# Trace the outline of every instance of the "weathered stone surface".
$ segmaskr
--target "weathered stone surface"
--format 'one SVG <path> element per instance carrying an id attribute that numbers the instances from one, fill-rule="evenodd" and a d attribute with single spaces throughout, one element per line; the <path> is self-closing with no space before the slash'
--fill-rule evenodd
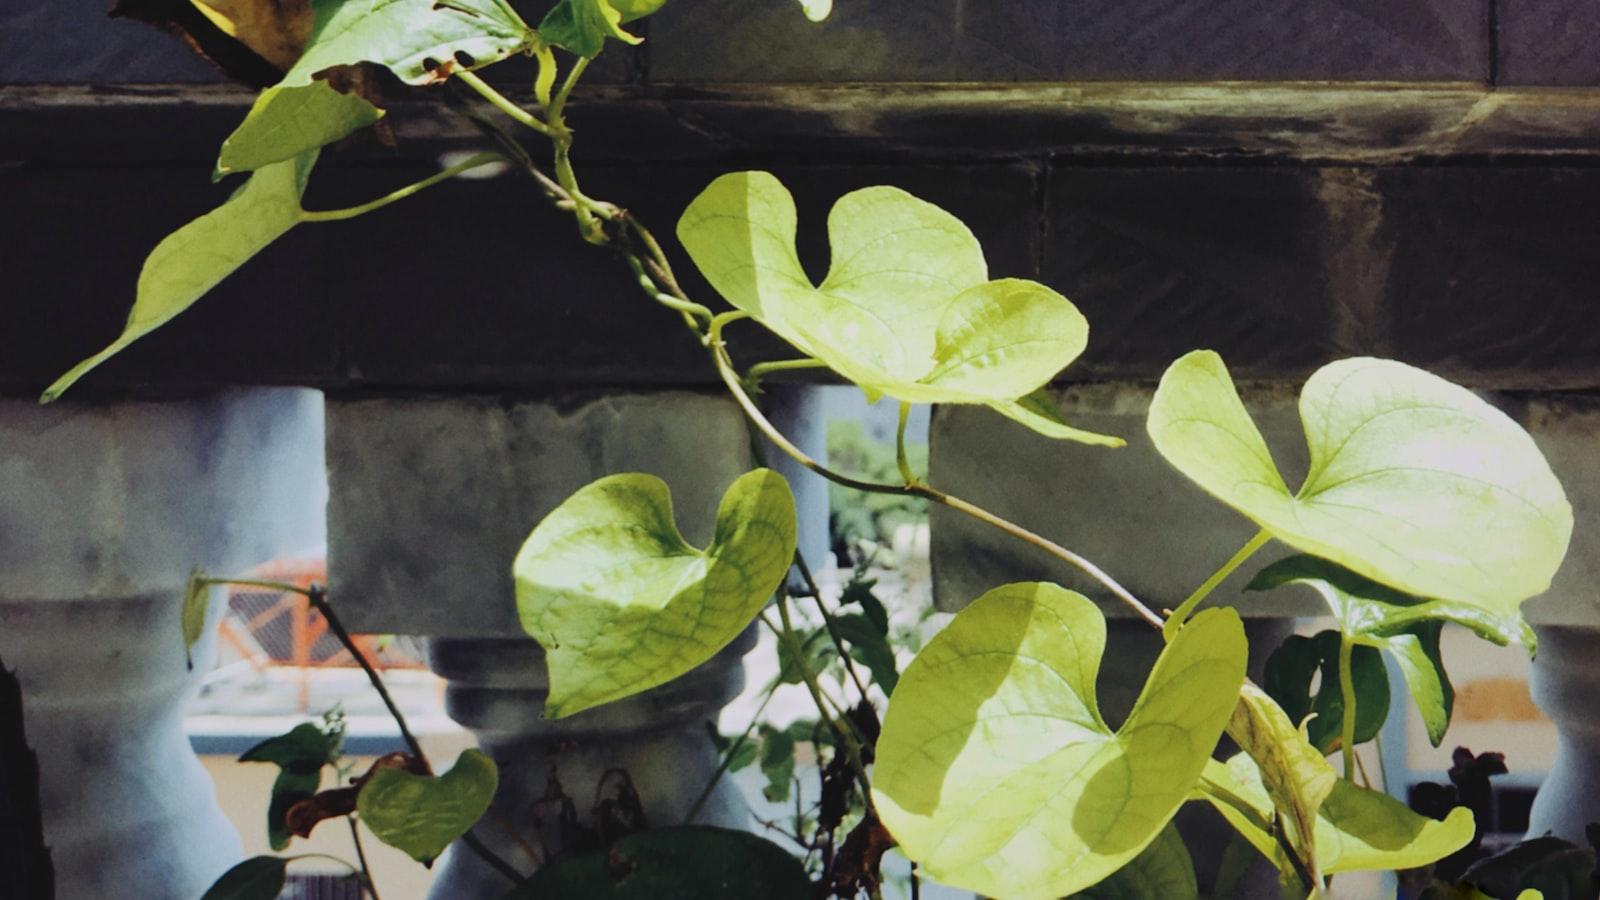
<path id="1" fill-rule="evenodd" d="M 1600 170 L 1584 168 L 1500 169 L 1400 168 L 1377 173 L 1376 186 L 1384 197 L 1384 231 L 1392 237 L 1392 260 L 1386 294 L 1396 319 L 1396 349 L 1402 358 L 1450 377 L 1484 386 L 1539 388 L 1592 387 L 1600 380 L 1600 330 L 1594 326 L 1600 306 L 1600 214 Z"/>
<path id="2" fill-rule="evenodd" d="M 1155 609 L 1174 607 L 1255 533 L 1258 527 L 1187 480 L 1158 454 L 1143 429 L 1151 387 L 1112 384 L 1059 390 L 1061 406 L 1075 425 L 1125 437 L 1129 446 L 1114 451 L 1046 439 L 981 407 L 945 406 L 936 408 L 930 429 L 930 483 L 992 511 L 1066 547 L 1092 561 Z M 1110 617 L 1131 614 L 1096 583 L 1046 554 L 967 516 L 935 505 L 930 512 L 935 605 L 955 611 L 994 586 L 1014 581 L 1049 580 L 1076 589 L 1097 600 Z M 1298 484 L 1306 470 L 1306 448 L 1295 405 L 1295 386 L 1243 385 L 1243 394 L 1289 484 Z M 1311 593 L 1240 594 L 1253 571 L 1290 551 L 1273 543 L 1219 587 L 1213 597 L 1237 604 L 1245 616 L 1318 614 L 1320 609 Z"/>
<path id="3" fill-rule="evenodd" d="M 226 391 L 205 399 L 159 403 L 84 404 L 68 400 L 43 408 L 30 399 L 0 400 L 0 598 L 9 601 L 77 601 L 165 592 L 180 597 L 189 571 L 197 565 L 217 574 L 238 574 L 278 556 L 315 550 L 323 541 L 322 403 L 316 392 L 289 388 Z"/>
<path id="4" fill-rule="evenodd" d="M 1569 551 L 1548 592 L 1530 601 L 1525 608 L 1529 618 L 1541 624 L 1563 626 L 1600 626 L 1600 468 L 1595 464 L 1600 458 L 1600 394 L 1541 393 L 1521 396 L 1502 396 L 1497 400 L 1530 431 L 1564 488 L 1573 507 L 1575 523 Z"/>
<path id="5" fill-rule="evenodd" d="M 1378 0 L 1265 3 L 1243 0 L 1195 4 L 1164 0 L 1094 0 L 1072 3 L 1044 0 L 996 4 L 957 0 L 910 3 L 837 4 L 830 19 L 818 26 L 805 21 L 794 4 L 763 4 L 758 10 L 739 0 L 705 0 L 699 3 L 668 5 L 654 18 L 650 73 L 654 81 L 753 81 L 1180 80 L 1221 79 L 1484 80 L 1489 75 L 1487 0 L 1436 0 L 1399 4 Z"/>
<path id="6" fill-rule="evenodd" d="M 1600 56 L 1594 49 L 1600 41 L 1600 6 L 1583 0 L 1497 0 L 1498 48 L 1498 81 L 1503 84 L 1573 85 L 1600 86 Z"/>
<path id="7" fill-rule="evenodd" d="M 1219 350 L 1237 374 L 1258 377 L 1302 376 L 1333 356 L 1374 349 L 1385 342 L 1381 301 L 1364 277 L 1384 257 L 1380 237 L 1368 230 L 1376 200 L 1363 179 L 1339 171 L 1260 168 L 1084 168 L 1061 166 L 1051 172 L 1043 280 L 1075 301 L 1091 323 L 1090 347 L 1068 373 L 1069 378 L 1155 378 L 1174 359 L 1197 346 Z"/>
<path id="8" fill-rule="evenodd" d="M 513 398 L 468 395 L 328 400 L 329 552 L 330 591 L 351 630 L 476 637 L 520 635 L 510 565 L 529 532 L 552 509 L 589 481 L 618 472 L 644 471 L 667 481 L 684 535 L 698 547 L 707 544 L 716 506 L 729 482 L 748 469 L 748 436 L 739 411 L 730 399 L 679 392 Z"/>

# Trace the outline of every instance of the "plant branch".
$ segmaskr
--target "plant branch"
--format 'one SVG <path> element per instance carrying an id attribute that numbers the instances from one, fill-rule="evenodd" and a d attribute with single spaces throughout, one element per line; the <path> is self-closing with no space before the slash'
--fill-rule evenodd
<path id="1" fill-rule="evenodd" d="M 553 135 L 552 127 L 539 119 L 489 85 L 473 72 L 465 70 L 455 72 L 455 77 L 475 91 L 497 109 L 519 123 L 547 137 Z"/>
<path id="2" fill-rule="evenodd" d="M 797 547 L 793 563 L 806 585 L 824 621 L 824 625 L 839 655 L 845 671 L 857 690 L 863 702 L 868 700 L 867 690 L 848 652 L 833 616 L 828 609 L 817 582 L 799 549 Z"/>
<path id="3" fill-rule="evenodd" d="M 363 842 L 356 819 L 351 816 L 345 816 L 349 828 L 361 870 L 366 890 L 373 900 L 381 900 L 374 881 L 373 875 L 364 850 Z"/>
<path id="4" fill-rule="evenodd" d="M 1170 643 L 1187 619 L 1205 598 L 1244 562 L 1271 539 L 1271 534 L 1263 528 L 1216 570 L 1172 612 L 1163 626 L 1164 637 Z"/>
<path id="5" fill-rule="evenodd" d="M 782 628 L 778 632 L 779 639 L 787 644 L 803 681 L 811 695 L 820 716 L 843 746 L 861 789 L 864 803 L 870 810 L 873 806 L 870 784 L 863 761 L 861 746 L 852 728 L 835 721 L 828 711 L 828 706 L 815 673 L 811 669 L 805 657 L 804 650 L 793 627 L 788 607 L 787 590 L 780 584 L 776 603 Z M 763 618 L 771 629 L 770 621 Z"/>
<path id="6" fill-rule="evenodd" d="M 1341 721 L 1341 756 L 1345 779 L 1353 784 L 1355 780 L 1355 765 L 1354 742 L 1356 719 L 1356 698 L 1353 680 L 1352 666 L 1354 642 L 1341 628 L 1338 661 L 1339 683 L 1343 705 Z"/>
<path id="7" fill-rule="evenodd" d="M 765 376 L 775 372 L 827 368 L 827 364 L 819 360 L 808 358 L 754 363 L 746 373 L 745 380 L 750 383 L 755 383 Z"/>
<path id="8" fill-rule="evenodd" d="M 730 767 L 735 756 L 749 740 L 751 735 L 757 727 L 761 717 L 774 695 L 777 687 L 781 682 L 775 679 L 767 689 L 765 695 L 752 716 L 750 721 L 744 732 L 738 736 L 723 754 L 719 764 L 683 819 L 682 825 L 689 825 L 693 823 L 716 786 Z"/>
<path id="9" fill-rule="evenodd" d="M 910 466 L 906 444 L 906 432 L 911 406 L 909 402 L 901 401 L 899 405 L 896 435 L 896 460 L 901 475 L 905 483 L 910 487 L 920 483 Z"/>
<path id="10" fill-rule="evenodd" d="M 471 169 L 491 164 L 509 162 L 501 153 L 485 152 L 476 154 L 429 177 L 396 190 L 372 201 L 356 206 L 339 209 L 319 211 L 302 211 L 299 219 L 303 222 L 324 222 L 344 220 L 359 216 L 407 198 L 425 189 Z"/>

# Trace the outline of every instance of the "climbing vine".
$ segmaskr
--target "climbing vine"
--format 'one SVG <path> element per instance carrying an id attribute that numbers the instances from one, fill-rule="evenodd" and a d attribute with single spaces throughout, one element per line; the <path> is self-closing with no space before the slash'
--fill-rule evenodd
<path id="1" fill-rule="evenodd" d="M 360 216 L 484 165 L 513 166 L 572 221 L 579 240 L 610 250 L 634 276 L 646 307 L 682 322 L 758 435 L 838 487 L 946 506 L 1030 544 L 1089 577 L 1100 596 L 1160 631 L 1166 643 L 1126 721 L 1113 729 L 1100 711 L 1094 685 L 1106 649 L 1106 619 L 1095 599 L 1047 582 L 998 585 L 973 601 L 900 672 L 882 646 L 887 625 L 858 592 L 837 603 L 815 587 L 791 593 L 786 573 L 798 565 L 794 502 L 784 478 L 761 467 L 728 485 L 708 547 L 690 546 L 675 524 L 669 485 L 649 475 L 616 472 L 579 490 L 534 526 L 512 565 L 521 624 L 549 653 L 551 693 L 544 714 L 557 718 L 646 691 L 703 664 L 757 619 L 779 635 L 784 679 L 806 686 L 818 715 L 802 737 L 825 749 L 823 814 L 806 820 L 825 859 L 810 873 L 760 838 L 691 824 L 613 836 L 608 848 L 552 860 L 529 878 L 471 837 L 497 782 L 493 761 L 471 750 L 437 776 L 417 746 L 330 791 L 318 791 L 321 770 L 339 761 L 335 728 L 306 726 L 251 751 L 297 790 L 274 839 L 327 818 L 357 816 L 380 838 L 426 863 L 459 837 L 488 858 L 520 896 L 674 896 L 665 887 L 738 883 L 724 895 L 812 896 L 811 881 L 840 896 L 879 892 L 881 857 L 892 844 L 931 878 L 995 897 L 1120 896 L 1198 896 L 1192 863 L 1170 822 L 1184 803 L 1210 804 L 1279 874 L 1286 896 L 1320 895 L 1339 872 L 1425 867 L 1474 841 L 1473 812 L 1458 806 L 1437 820 L 1412 812 L 1358 775 L 1353 748 L 1374 736 L 1391 703 L 1380 654 L 1394 658 L 1435 744 L 1448 728 L 1453 696 L 1438 646 L 1440 623 L 1456 621 L 1495 643 L 1535 643 L 1519 606 L 1547 588 L 1567 549 L 1574 519 L 1562 488 L 1526 431 L 1470 391 L 1398 361 L 1363 358 L 1331 362 L 1306 381 L 1298 405 L 1312 464 L 1298 488 L 1287 485 L 1217 352 L 1196 349 L 1168 367 L 1151 401 L 1145 435 L 1176 472 L 1256 524 L 1260 531 L 1171 611 L 1151 607 L 1091 560 L 930 483 L 905 454 L 905 418 L 913 403 L 973 404 L 1062 443 L 1061 454 L 1114 453 L 1130 438 L 1077 428 L 1047 388 L 1087 347 L 1091 325 L 1067 297 L 1033 280 L 991 277 L 980 242 L 957 217 L 896 187 L 872 186 L 838 197 L 826 222 L 833 265 L 817 284 L 798 262 L 796 202 L 776 176 L 757 170 L 720 175 L 681 213 L 674 235 L 719 297 L 689 297 L 654 232 L 621 206 L 582 189 L 567 106 L 588 65 L 610 42 L 639 43 L 628 23 L 656 12 L 666 0 L 561 0 L 533 27 L 504 0 L 311 0 L 310 5 L 194 0 L 210 24 L 281 71 L 222 146 L 215 173 L 241 181 L 228 201 L 164 239 L 147 258 L 124 334 L 48 387 L 51 401 L 99 363 L 175 317 L 260 250 L 293 228 Z M 321 148 L 383 121 L 383 101 L 363 75 L 377 66 L 417 90 L 450 86 L 489 104 L 468 112 L 489 147 L 421 181 L 349 209 L 305 210 L 301 201 Z M 800 367 L 827 370 L 902 410 L 897 476 L 874 481 L 839 473 L 805 454 L 764 415 L 758 400 L 763 375 Z M 1257 574 L 1250 590 L 1308 586 L 1327 602 L 1338 629 L 1279 648 L 1260 687 L 1246 678 L 1247 641 L 1238 613 L 1213 595 L 1224 578 L 1273 540 L 1300 553 Z M 212 888 L 214 897 L 272 896 L 286 861 L 246 861 Z M 725 769 L 772 752 L 775 766 L 796 737 L 768 728 L 721 741 Z M 740 371 L 728 349 L 750 327 L 766 328 L 797 354 Z M 528 91 L 508 97 L 476 73 L 511 57 L 532 57 L 538 74 Z M 854 705 L 835 700 L 818 673 L 836 664 L 859 689 Z M 824 625 L 803 631 L 794 612 L 803 600 Z M 716 857 L 733 855 L 739 872 L 711 875 Z M 1225 761 L 1212 758 L 1225 734 L 1239 750 Z M 826 17 L 830 3 L 802 0 L 805 15 Z M 881 710 L 870 701 L 868 681 L 888 699 Z"/>

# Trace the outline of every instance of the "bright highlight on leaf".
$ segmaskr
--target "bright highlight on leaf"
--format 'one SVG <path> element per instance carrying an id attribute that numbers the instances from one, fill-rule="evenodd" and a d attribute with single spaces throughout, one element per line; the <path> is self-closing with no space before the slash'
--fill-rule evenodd
<path id="1" fill-rule="evenodd" d="M 849 192 L 836 203 L 828 219 L 833 266 L 820 286 L 813 286 L 795 254 L 796 212 L 791 194 L 768 172 L 744 172 L 720 176 L 692 202 L 678 223 L 677 234 L 700 270 L 723 297 L 804 352 L 860 386 L 872 399 L 884 394 L 909 402 L 986 404 L 1040 432 L 1095 444 L 1121 446 L 1122 440 L 1069 427 L 1042 411 L 1020 403 L 1074 360 L 1086 346 L 1089 324 L 1070 301 L 1039 283 L 1018 279 L 990 280 L 980 244 L 964 224 L 945 211 L 894 187 L 880 186 Z"/>
<path id="2" fill-rule="evenodd" d="M 1205 490 L 1258 523 L 1283 542 L 1405 592 L 1477 607 L 1495 617 L 1517 617 L 1520 602 L 1547 589 L 1567 550 L 1574 518 L 1563 490 L 1529 435 L 1508 417 L 1465 389 L 1403 363 L 1366 358 L 1343 360 L 1323 367 L 1306 382 L 1299 405 L 1310 451 L 1310 472 L 1298 493 L 1290 494 L 1218 355 L 1211 351 L 1195 351 L 1179 359 L 1165 372 L 1150 409 L 1147 429 L 1161 455 Z"/>
<path id="3" fill-rule="evenodd" d="M 418 861 L 429 864 L 453 841 L 467 831 L 487 810 L 498 783 L 497 767 L 487 755 L 476 749 L 469 749 L 462 752 L 450 770 L 439 776 L 421 776 L 396 768 L 376 768 L 360 790 L 357 800 L 357 812 L 362 822 L 384 843 L 403 851 Z"/>
<path id="4" fill-rule="evenodd" d="M 798 0 L 807 18 L 813 22 L 821 22 L 827 19 L 833 9 L 833 0 Z"/>
<path id="5" fill-rule="evenodd" d="M 1206 610 L 1190 622 L 1161 655 L 1124 726 L 1113 733 L 1096 709 L 1095 682 L 1105 642 L 1105 618 L 1088 598 L 1051 584 L 1030 583 L 999 587 L 976 600 L 933 639 L 902 675 L 886 715 L 877 749 L 873 794 L 883 821 L 906 854 L 940 882 L 1002 898 L 1055 898 L 1090 887 L 1125 866 L 1151 844 L 1195 785 L 1234 707 L 1244 675 L 1246 643 L 1239 617 L 1230 609 Z"/>
<path id="6" fill-rule="evenodd" d="M 675 524 L 668 487 L 658 477 L 637 473 L 612 475 L 585 486 L 557 507 L 532 531 L 513 564 L 522 626 L 547 650 L 551 685 L 544 714 L 553 719 L 644 691 L 673 679 L 711 658 L 747 626 L 774 592 L 792 562 L 797 537 L 793 496 L 782 476 L 760 468 L 735 480 L 721 500 L 712 542 L 703 552 L 687 544 Z"/>
<path id="7" fill-rule="evenodd" d="M 217 168 L 219 174 L 252 170 L 327 145 L 377 121 L 384 113 L 362 98 L 336 90 L 320 78 L 330 69 L 367 62 L 383 65 L 408 84 L 422 84 L 445 79 L 451 70 L 476 68 L 502 60 L 530 46 L 534 36 L 504 0 L 375 0 L 359 3 L 336 0 L 313 0 L 314 24 L 302 55 L 279 83 L 261 92 L 243 123 L 224 142 Z"/>
<path id="8" fill-rule="evenodd" d="M 136 300 L 122 334 L 109 346 L 75 366 L 45 391 L 40 402 L 52 402 L 90 370 L 179 314 L 244 263 L 299 222 L 302 215 L 300 200 L 317 153 L 313 152 L 257 170 L 222 206 L 185 225 L 161 241 L 146 259 L 138 281 Z"/>

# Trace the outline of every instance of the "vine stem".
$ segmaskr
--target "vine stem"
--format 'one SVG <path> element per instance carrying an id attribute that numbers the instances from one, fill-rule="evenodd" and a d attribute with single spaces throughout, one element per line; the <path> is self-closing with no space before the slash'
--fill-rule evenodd
<path id="1" fill-rule="evenodd" d="M 902 401 L 899 404 L 896 437 L 896 455 L 898 468 L 903 479 L 908 486 L 916 486 L 919 481 L 910 467 L 906 444 L 906 433 L 911 407 L 910 402 Z"/>
<path id="2" fill-rule="evenodd" d="M 1267 529 L 1261 529 L 1184 600 L 1171 614 L 1163 625 L 1163 636 L 1170 643 L 1187 619 L 1204 599 L 1244 562 L 1272 538 Z"/>
<path id="3" fill-rule="evenodd" d="M 359 832 L 359 827 L 355 818 L 350 816 L 345 817 L 350 830 L 353 843 L 365 882 L 365 888 L 373 900 L 381 900 L 364 849 L 363 841 Z"/>
<path id="4" fill-rule="evenodd" d="M 1356 697 L 1354 688 L 1352 668 L 1354 641 L 1341 629 L 1338 662 L 1338 669 L 1340 688 L 1343 704 L 1341 727 L 1341 756 L 1345 779 L 1353 784 L 1355 780 L 1355 763 L 1354 740 L 1356 720 Z"/>
<path id="5" fill-rule="evenodd" d="M 773 697 L 779 681 L 775 680 L 767 689 L 765 695 L 752 716 L 750 722 L 743 733 L 735 740 L 723 754 L 719 764 L 683 819 L 682 825 L 689 825 L 693 823 L 716 786 L 730 767 L 735 755 L 749 740 L 751 735 L 756 729 L 760 719 Z"/>
<path id="6" fill-rule="evenodd" d="M 497 109 L 520 124 L 548 137 L 553 136 L 553 128 L 533 115 L 489 85 L 473 72 L 465 70 L 456 71 L 454 76 L 481 96 Z"/>
<path id="7" fill-rule="evenodd" d="M 864 801 L 868 807 L 872 807 L 870 782 L 863 762 L 860 744 L 852 728 L 846 724 L 842 725 L 829 714 L 827 704 L 816 676 L 805 659 L 804 650 L 793 627 L 788 606 L 787 591 L 780 585 L 776 605 L 782 627 L 778 634 L 779 639 L 789 646 L 791 655 L 821 717 L 825 721 L 844 747 L 863 795 Z"/>
<path id="8" fill-rule="evenodd" d="M 819 360 L 810 358 L 795 359 L 754 363 L 746 373 L 746 379 L 753 383 L 758 381 L 768 374 L 776 372 L 812 369 L 827 368 L 827 364 Z"/>
<path id="9" fill-rule="evenodd" d="M 859 491 L 921 497 L 963 513 L 1044 551 L 1078 569 L 1103 586 L 1139 617 L 1158 630 L 1163 627 L 1163 619 L 1102 569 L 1077 553 L 970 502 L 925 484 L 899 485 L 858 480 L 834 471 L 819 463 L 791 442 L 764 416 L 745 390 L 719 337 L 714 335 L 710 340 L 714 358 L 723 381 L 746 414 L 768 439 L 804 467 L 836 483 Z"/>
<path id="10" fill-rule="evenodd" d="M 429 177 L 405 186 L 372 201 L 352 207 L 319 211 L 302 211 L 299 219 L 303 222 L 325 222 L 345 220 L 359 216 L 407 198 L 425 189 L 469 170 L 491 164 L 509 162 L 504 156 L 495 152 L 484 152 L 476 154 Z"/>

